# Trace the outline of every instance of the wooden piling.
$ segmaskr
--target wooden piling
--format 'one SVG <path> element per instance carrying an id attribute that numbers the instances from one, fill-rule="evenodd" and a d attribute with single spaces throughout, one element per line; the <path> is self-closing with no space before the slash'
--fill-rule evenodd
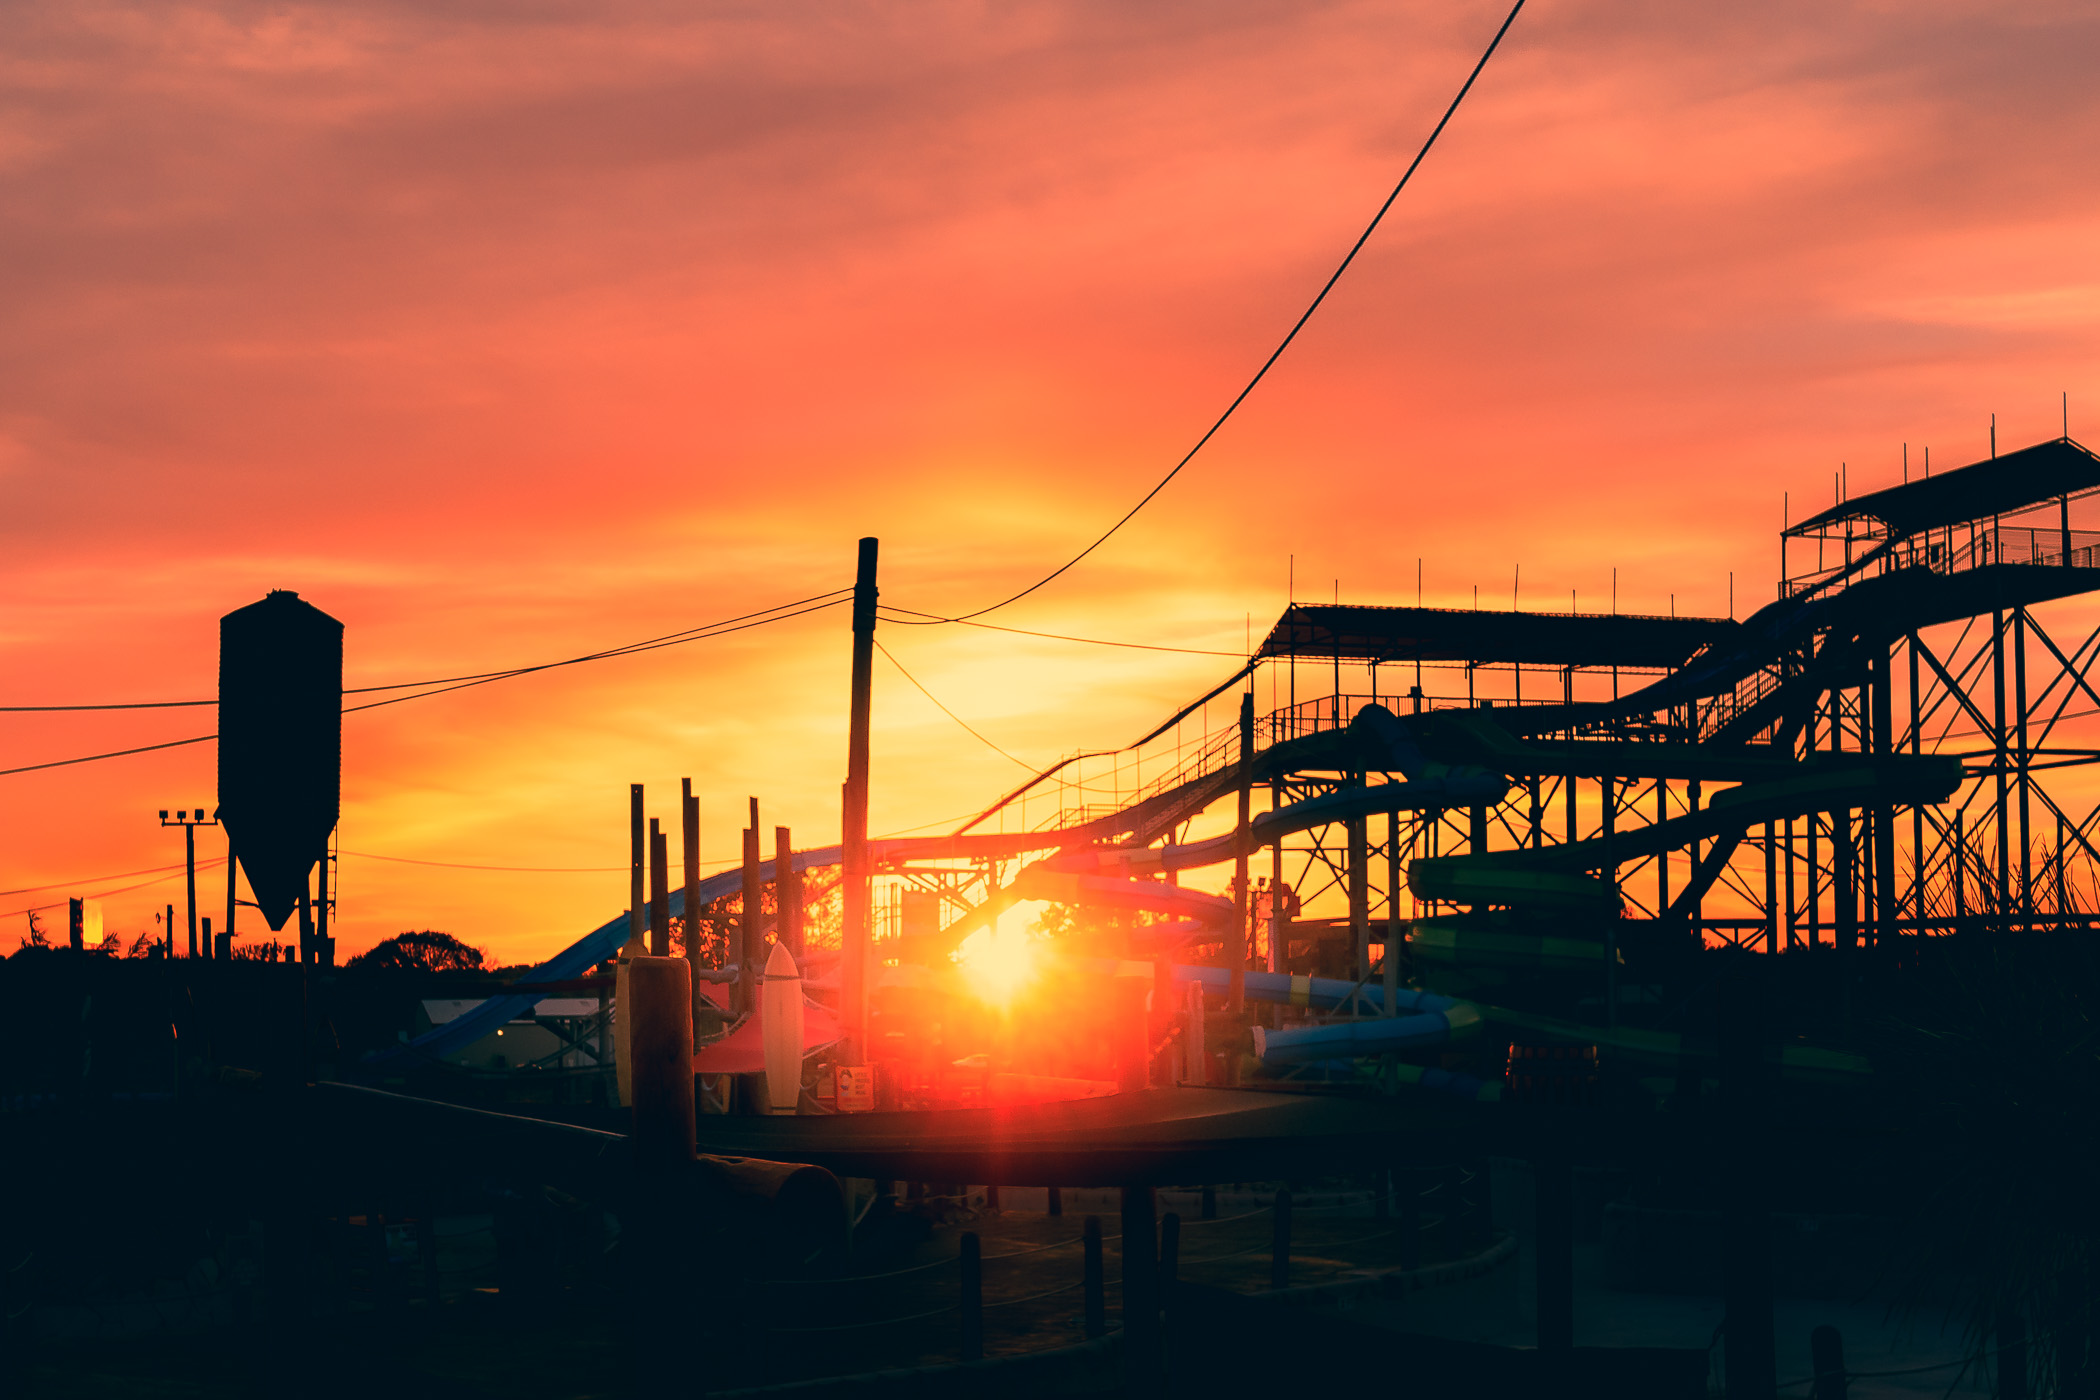
<path id="1" fill-rule="evenodd" d="M 700 831 L 698 798 L 692 791 L 691 778 L 681 779 L 681 836 L 683 875 L 682 904 L 682 924 L 686 943 L 685 954 L 691 974 L 691 1007 L 696 1042 L 702 1005 L 700 971 L 702 967 L 703 950 L 699 934 L 700 902 Z"/>
<path id="2" fill-rule="evenodd" d="M 1089 1214 L 1083 1221 L 1083 1296 L 1084 1336 L 1090 1340 L 1106 1335 L 1105 1291 L 1102 1224 L 1098 1216 Z"/>
<path id="3" fill-rule="evenodd" d="M 1564 1149 L 1553 1143 L 1534 1160 L 1535 1196 L 1536 1293 L 1536 1345 L 1541 1352 L 1551 1352 L 1565 1361 L 1574 1347 L 1574 1221 L 1572 1161 Z"/>
<path id="4" fill-rule="evenodd" d="M 657 958 L 670 957 L 668 863 L 667 834 L 661 830 L 658 819 L 650 818 L 649 825 L 651 880 L 650 907 L 650 954 Z"/>
<path id="5" fill-rule="evenodd" d="M 1273 1207 L 1270 1288 L 1279 1290 L 1289 1287 L 1292 1222 L 1292 1194 L 1287 1184 L 1276 1191 Z"/>
<path id="6" fill-rule="evenodd" d="M 763 884 L 757 798 L 751 800 L 751 825 L 742 832 L 742 908 L 739 916 L 736 955 L 738 966 L 736 1008 L 740 1015 L 756 1008 L 758 979 L 762 963 Z"/>
<path id="7" fill-rule="evenodd" d="M 775 826 L 776 941 L 787 947 L 799 966 L 804 958 L 805 946 L 801 874 L 794 868 L 791 829 L 785 826 Z"/>
<path id="8" fill-rule="evenodd" d="M 959 1303 L 962 1361 L 975 1361 L 983 1358 L 983 1314 L 981 1246 L 979 1236 L 974 1232 L 963 1232 L 960 1238 L 960 1270 Z"/>

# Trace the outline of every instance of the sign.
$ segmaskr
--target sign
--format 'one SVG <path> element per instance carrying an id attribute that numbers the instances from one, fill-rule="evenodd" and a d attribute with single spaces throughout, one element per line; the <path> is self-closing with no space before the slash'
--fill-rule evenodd
<path id="1" fill-rule="evenodd" d="M 874 1071 L 872 1066 L 838 1066 L 835 1071 L 837 1080 L 837 1108 L 840 1113 L 869 1112 L 874 1111 Z"/>

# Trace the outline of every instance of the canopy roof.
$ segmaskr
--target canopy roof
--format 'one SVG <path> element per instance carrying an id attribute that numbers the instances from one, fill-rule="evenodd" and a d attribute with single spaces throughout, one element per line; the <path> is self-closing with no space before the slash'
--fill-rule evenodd
<path id="1" fill-rule="evenodd" d="M 1870 519 L 1884 524 L 1896 537 L 2011 513 L 2065 496 L 2100 489 L 2100 457 L 2067 436 L 2023 448 L 1998 457 L 1854 498 L 1789 527 L 1787 535 L 1808 534 L 1847 520 Z"/>
<path id="2" fill-rule="evenodd" d="M 1381 661 L 1406 661 L 1668 668 L 1680 665 L 1699 648 L 1737 625 L 1725 619 L 1614 614 L 1567 614 L 1389 606 L 1293 604 L 1262 644 L 1258 656 Z"/>

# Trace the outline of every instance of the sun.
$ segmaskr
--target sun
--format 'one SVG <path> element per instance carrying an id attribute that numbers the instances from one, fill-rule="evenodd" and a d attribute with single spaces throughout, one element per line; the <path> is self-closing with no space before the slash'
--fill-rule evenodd
<path id="1" fill-rule="evenodd" d="M 1007 1006 L 1033 979 L 1037 970 L 1036 937 L 1027 931 L 1002 929 L 996 926 L 978 930 L 965 938 L 951 956 L 966 983 L 978 998 L 994 1006 Z"/>

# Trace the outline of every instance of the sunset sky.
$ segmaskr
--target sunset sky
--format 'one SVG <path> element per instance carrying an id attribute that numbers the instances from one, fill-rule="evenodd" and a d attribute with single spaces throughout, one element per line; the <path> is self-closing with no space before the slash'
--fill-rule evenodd
<path id="1" fill-rule="evenodd" d="M 286 587 L 345 622 L 351 687 L 554 660 L 849 585 L 857 536 L 882 538 L 884 601 L 933 614 L 985 606 L 1057 566 L 1151 488 L 1271 351 L 1391 187 L 1506 12 L 1500 3 L 111 5 L 89 0 L 0 12 L 0 658 L 0 704 L 211 698 L 220 614 Z M 1449 131 L 1320 315 L 1228 428 L 1132 526 L 1058 583 L 987 620 L 1089 637 L 1236 652 L 1283 608 L 1292 555 L 1300 597 L 1412 602 L 1419 557 L 1427 602 L 1505 605 L 1518 564 L 1528 606 L 1603 608 L 1615 566 L 1624 610 L 1722 613 L 1732 569 L 1741 613 L 1772 596 L 1784 492 L 1798 517 L 1827 503 L 1840 461 L 1855 493 L 1898 481 L 1903 443 L 1949 467 L 1985 456 L 1990 413 L 2006 447 L 2059 433 L 2100 442 L 2100 93 L 2090 81 L 2100 16 L 2090 5 L 1530 3 Z M 625 906 L 625 874 L 499 874 L 382 861 L 621 868 L 628 782 L 673 822 L 681 774 L 702 789 L 707 861 L 730 859 L 748 793 L 808 844 L 837 838 L 848 624 L 845 611 L 347 717 L 341 885 L 345 953 L 407 927 L 447 929 L 507 961 L 539 958 Z M 1230 657 L 1116 650 L 950 626 L 883 631 L 898 660 L 984 735 L 1028 763 L 1125 741 L 1232 670 Z M 18 911 L 181 858 L 153 812 L 214 801 L 211 745 L 0 778 L 0 953 L 28 928 Z M 873 816 L 878 834 L 961 817 L 1021 775 L 878 661 Z M 0 768 L 209 733 L 212 709 L 0 716 Z M 135 933 L 180 880 L 111 896 L 111 925 Z"/>

